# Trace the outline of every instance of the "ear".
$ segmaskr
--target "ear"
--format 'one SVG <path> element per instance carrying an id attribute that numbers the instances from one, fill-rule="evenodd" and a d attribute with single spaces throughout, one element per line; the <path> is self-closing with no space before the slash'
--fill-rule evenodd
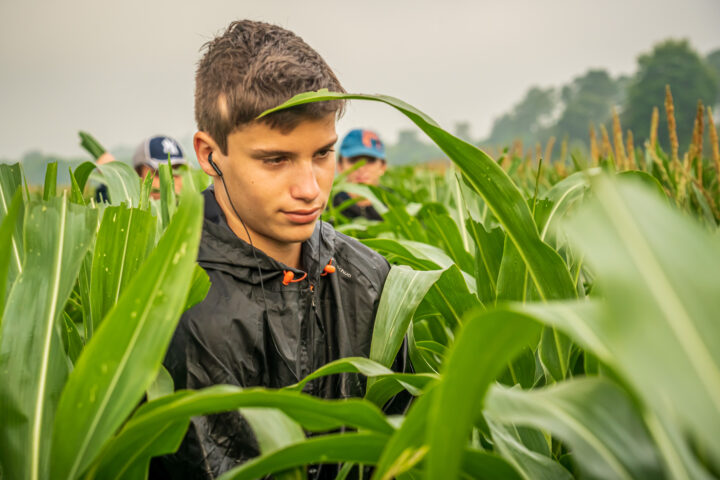
<path id="1" fill-rule="evenodd" d="M 225 158 L 217 144 L 211 136 L 207 132 L 199 131 L 195 133 L 193 140 L 193 145 L 199 165 L 206 174 L 214 178 L 218 177 L 217 173 L 213 167 L 209 164 L 208 157 L 212 152 L 213 162 L 219 165 L 223 164 Z"/>

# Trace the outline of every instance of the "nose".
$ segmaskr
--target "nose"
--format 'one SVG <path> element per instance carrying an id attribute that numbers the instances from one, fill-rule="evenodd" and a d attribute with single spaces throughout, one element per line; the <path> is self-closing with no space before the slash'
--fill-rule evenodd
<path id="1" fill-rule="evenodd" d="M 314 170 L 314 166 L 312 162 L 300 162 L 297 169 L 292 173 L 294 178 L 293 178 L 290 192 L 292 197 L 307 202 L 311 202 L 315 200 L 320 193 L 320 187 L 317 181 L 316 175 Z"/>

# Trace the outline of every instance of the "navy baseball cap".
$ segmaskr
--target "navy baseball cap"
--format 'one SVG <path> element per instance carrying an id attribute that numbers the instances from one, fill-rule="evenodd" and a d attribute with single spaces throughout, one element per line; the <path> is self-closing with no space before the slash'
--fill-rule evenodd
<path id="1" fill-rule="evenodd" d="M 169 158 L 171 166 L 180 165 L 186 165 L 187 163 L 184 157 L 182 149 L 177 141 L 170 137 L 164 136 L 154 136 L 144 140 L 137 148 L 133 156 L 133 167 L 137 168 L 142 165 L 146 165 L 154 170 L 158 170 L 159 165 L 167 163 Z"/>
<path id="2" fill-rule="evenodd" d="M 353 129 L 343 138 L 340 148 L 340 156 L 348 158 L 360 156 L 367 156 L 385 160 L 386 156 L 384 146 L 378 135 L 374 131 L 363 129 Z"/>

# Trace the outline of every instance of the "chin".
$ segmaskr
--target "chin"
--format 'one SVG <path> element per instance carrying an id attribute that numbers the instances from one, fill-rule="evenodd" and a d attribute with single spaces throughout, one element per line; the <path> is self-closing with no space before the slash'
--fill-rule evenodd
<path id="1" fill-rule="evenodd" d="M 288 243 L 292 243 L 303 242 L 309 239 L 312 235 L 314 231 L 317 221 L 313 222 L 314 223 L 303 225 L 295 225 L 286 229 L 283 233 L 284 233 L 284 241 Z"/>

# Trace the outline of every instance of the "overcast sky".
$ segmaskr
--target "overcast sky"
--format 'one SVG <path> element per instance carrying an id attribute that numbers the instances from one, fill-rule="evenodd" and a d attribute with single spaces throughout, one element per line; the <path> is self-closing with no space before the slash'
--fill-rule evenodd
<path id="1" fill-rule="evenodd" d="M 702 55 L 720 46 L 720 0 L 605 0 L 601 3 L 582 0 L 515 0 L 447 1 L 406 0 L 242 1 L 62 0 L 0 0 L 0 158 L 18 158 L 30 148 L 63 155 L 83 155 L 76 136 L 79 129 L 91 131 L 105 146 L 134 145 L 148 135 L 163 133 L 182 138 L 193 134 L 193 78 L 200 47 L 234 19 L 249 18 L 279 24 L 299 34 L 326 59 L 348 91 L 390 94 L 413 104 L 451 130 L 457 121 L 470 121 L 476 138 L 487 134 L 494 118 L 508 110 L 531 85 L 559 86 L 592 67 L 605 67 L 614 75 L 634 72 L 637 56 L 667 37 L 687 38 Z M 338 127 L 340 135 L 355 126 L 373 126 L 389 141 L 395 140 L 397 130 L 411 125 L 399 114 L 380 104 L 354 103 Z"/>

